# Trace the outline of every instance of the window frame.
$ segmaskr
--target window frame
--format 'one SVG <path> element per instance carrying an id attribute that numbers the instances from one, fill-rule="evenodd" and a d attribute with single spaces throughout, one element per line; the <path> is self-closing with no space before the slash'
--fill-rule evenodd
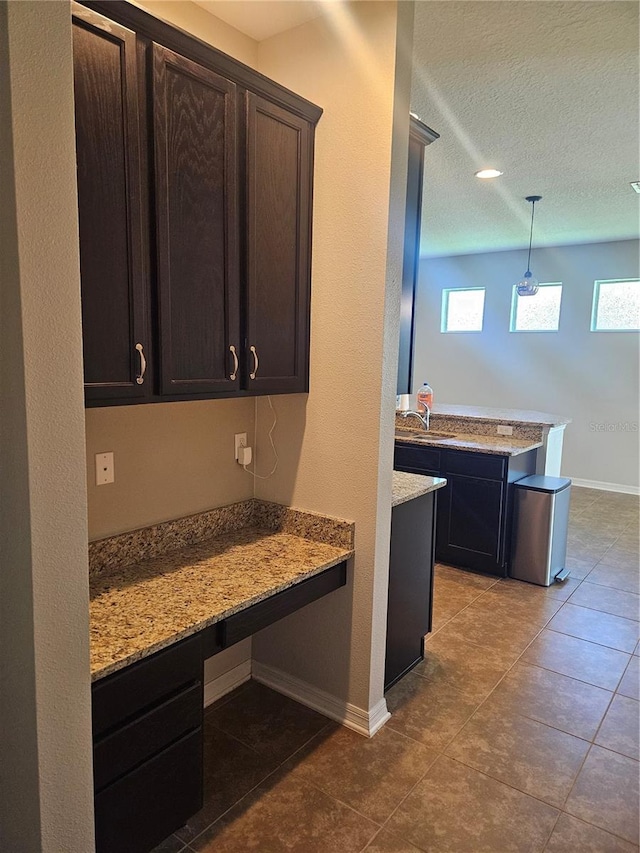
<path id="1" fill-rule="evenodd" d="M 590 332 L 601 333 L 638 333 L 640 330 L 640 324 L 633 328 L 597 328 L 596 324 L 597 320 L 600 285 L 603 284 L 637 282 L 640 287 L 640 280 L 637 276 L 630 278 L 598 279 L 594 280 L 590 326 Z"/>
<path id="2" fill-rule="evenodd" d="M 560 287 L 560 303 L 558 309 L 557 327 L 553 329 L 516 329 L 515 327 L 518 299 L 535 299 L 535 296 L 531 297 L 530 296 L 520 297 L 517 293 L 517 285 L 513 285 L 509 326 L 509 333 L 526 334 L 543 334 L 558 333 L 560 329 L 561 314 L 562 310 L 563 282 L 559 281 L 549 282 L 539 283 L 539 288 L 550 287 Z"/>
<path id="3" fill-rule="evenodd" d="M 455 287 L 442 289 L 441 304 L 441 315 L 440 332 L 443 334 L 481 334 L 484 330 L 484 321 L 486 301 L 486 287 L 482 286 L 476 286 L 474 287 Z M 447 329 L 446 326 L 448 320 L 449 310 L 449 294 L 453 292 L 467 292 L 471 291 L 483 291 L 481 325 L 480 329 Z"/>

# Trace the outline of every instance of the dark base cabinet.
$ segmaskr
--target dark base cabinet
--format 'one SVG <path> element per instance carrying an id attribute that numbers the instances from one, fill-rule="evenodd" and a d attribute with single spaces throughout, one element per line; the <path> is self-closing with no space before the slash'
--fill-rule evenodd
<path id="1" fill-rule="evenodd" d="M 94 684 L 92 695 L 94 750 L 94 768 L 96 853 L 147 853 L 201 808 L 203 797 L 202 725 L 203 715 L 203 663 L 201 638 L 198 634 Z"/>
<path id="2" fill-rule="evenodd" d="M 393 508 L 392 512 L 387 623 L 387 637 L 384 684 L 387 690 L 424 658 L 424 635 L 431 631 L 433 597 L 434 517 L 437 493 L 432 492 L 401 504 Z"/>
<path id="3" fill-rule="evenodd" d="M 437 561 L 488 574 L 506 577 L 508 572 L 511 517 L 512 484 L 523 477 L 535 472 L 536 450 L 511 457 L 411 445 L 403 442 L 396 444 L 394 466 L 397 470 L 445 477 L 448 483 L 439 493 L 436 529 L 436 542 L 435 555 Z"/>
<path id="4" fill-rule="evenodd" d="M 92 714 L 96 845 L 96 853 L 148 853 L 198 811 L 203 805 L 203 694 L 204 660 L 313 601 L 346 584 L 346 563 L 343 562 L 241 611 L 175 644 L 94 683 L 92 687 Z"/>

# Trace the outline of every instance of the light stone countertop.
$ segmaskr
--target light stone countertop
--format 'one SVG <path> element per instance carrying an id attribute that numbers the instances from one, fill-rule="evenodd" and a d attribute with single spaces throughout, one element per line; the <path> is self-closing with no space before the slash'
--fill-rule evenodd
<path id="1" fill-rule="evenodd" d="M 253 501 L 222 509 L 218 514 L 227 527 L 230 518 L 239 522 L 249 514 L 250 523 L 168 553 L 157 554 L 123 566 L 119 555 L 125 548 L 127 553 L 135 553 L 135 541 L 144 542 L 149 528 L 92 544 L 97 565 L 90 574 L 91 678 L 95 681 L 329 568 L 353 556 L 353 524 L 326 517 L 328 541 L 322 541 L 322 516 Z M 205 514 L 208 521 L 215 511 L 164 525 L 167 533 L 173 536 L 177 528 L 192 535 Z M 163 525 L 155 527 L 161 536 Z"/>
<path id="2" fill-rule="evenodd" d="M 405 472 L 393 471 L 392 507 L 399 505 L 431 492 L 439 489 L 446 485 L 447 479 Z"/>
<path id="3" fill-rule="evenodd" d="M 436 403 L 433 407 L 432 414 L 438 416 L 460 417 L 489 422 L 496 422 L 537 426 L 547 426 L 552 427 L 565 425 L 571 422 L 571 418 L 541 411 L 461 405 L 440 404 Z"/>
<path id="4" fill-rule="evenodd" d="M 515 456 L 543 446 L 543 440 L 521 439 L 511 437 L 474 434 L 456 433 L 452 438 L 421 438 L 416 430 L 407 430 L 406 436 L 401 429 L 396 429 L 395 438 L 397 442 L 418 445 L 423 447 L 446 448 L 471 452 L 507 456 Z"/>

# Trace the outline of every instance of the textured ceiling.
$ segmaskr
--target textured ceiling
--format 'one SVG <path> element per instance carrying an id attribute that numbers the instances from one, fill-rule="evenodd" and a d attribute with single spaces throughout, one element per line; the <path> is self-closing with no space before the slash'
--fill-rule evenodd
<path id="1" fill-rule="evenodd" d="M 536 208 L 534 245 L 555 245 L 632 238 L 638 235 L 640 198 L 628 184 L 640 179 L 639 146 L 638 2 L 573 2 L 565 0 L 416 0 L 411 109 L 441 136 L 426 151 L 421 255 L 434 256 L 518 248 L 527 245 L 531 207 L 523 198 L 536 193 L 544 198 Z M 199 5 L 259 41 L 325 13 L 327 0 L 198 0 Z M 503 170 L 504 176 L 488 182 L 474 178 L 475 170 L 491 165 Z"/>
<path id="2" fill-rule="evenodd" d="M 426 149 L 421 254 L 425 256 L 457 254 L 523 247 L 528 243 L 531 206 L 523 198 L 536 193 L 544 198 L 536 207 L 534 246 L 605 241 L 637 237 L 640 198 L 628 184 L 640 177 L 638 117 L 638 4 L 629 2 L 546 2 L 429 0 L 416 4 L 412 109 L 442 137 Z M 505 172 L 502 177 L 489 181 L 478 181 L 473 172 L 491 165 Z"/>

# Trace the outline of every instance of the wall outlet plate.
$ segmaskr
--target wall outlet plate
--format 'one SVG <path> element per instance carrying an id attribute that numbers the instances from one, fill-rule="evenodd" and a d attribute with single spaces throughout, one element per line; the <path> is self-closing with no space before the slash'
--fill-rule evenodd
<path id="1" fill-rule="evenodd" d="M 114 452 L 96 453 L 95 460 L 96 486 L 112 483 L 115 481 L 114 462 Z"/>
<path id="2" fill-rule="evenodd" d="M 234 439 L 234 457 L 236 461 L 238 461 L 239 455 L 239 448 L 243 447 L 247 447 L 247 433 L 241 433 L 239 434 L 235 434 Z"/>
<path id="3" fill-rule="evenodd" d="M 513 436 L 513 427 L 508 425 L 498 425 L 496 429 L 498 435 L 509 436 Z"/>

